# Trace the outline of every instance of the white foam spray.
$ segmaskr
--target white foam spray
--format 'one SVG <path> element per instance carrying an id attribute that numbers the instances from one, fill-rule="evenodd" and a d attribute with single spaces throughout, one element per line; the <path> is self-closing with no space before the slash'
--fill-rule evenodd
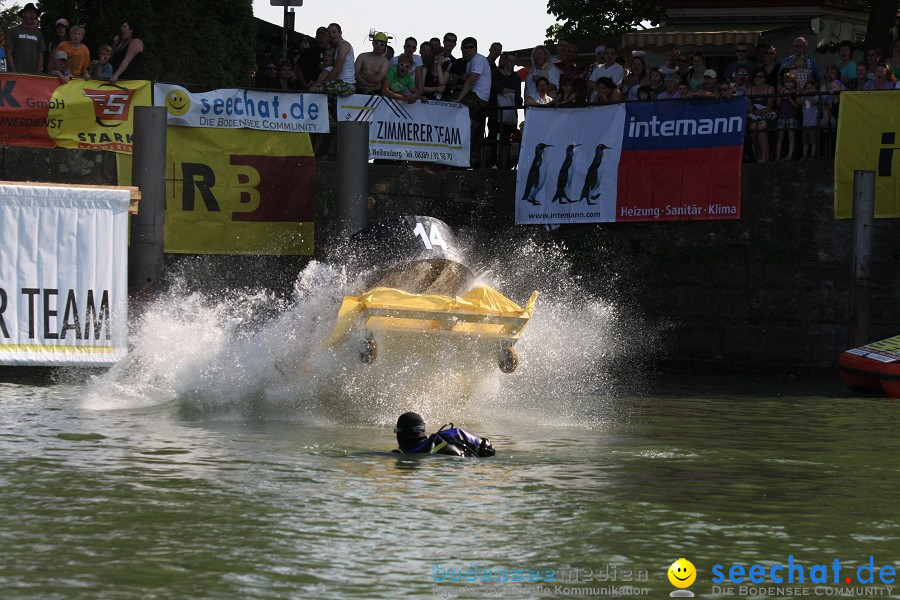
<path id="1" fill-rule="evenodd" d="M 342 297 L 359 292 L 363 277 L 349 275 L 343 268 L 312 261 L 299 275 L 291 301 L 280 301 L 269 291 L 205 295 L 177 285 L 145 307 L 130 328 L 131 350 L 127 359 L 89 384 L 83 405 L 91 409 L 136 409 L 177 402 L 183 410 L 197 415 L 224 418 L 288 419 L 323 424 L 388 424 L 407 409 L 419 412 L 429 422 L 453 420 L 460 422 L 505 421 L 564 425 L 597 423 L 611 410 L 624 377 L 630 385 L 642 379 L 644 364 L 656 339 L 655 333 L 613 303 L 591 296 L 572 274 L 563 248 L 526 241 L 512 251 L 481 252 L 484 263 L 490 265 L 479 278 L 521 304 L 535 288 L 542 292 L 534 316 L 515 347 L 521 360 L 514 374 L 501 373 L 491 352 L 474 353 L 452 341 L 426 336 L 380 347 L 378 360 L 368 366 L 359 360 L 360 334 L 330 349 L 322 344 L 333 328 Z M 618 367 L 627 363 L 626 374 Z"/>

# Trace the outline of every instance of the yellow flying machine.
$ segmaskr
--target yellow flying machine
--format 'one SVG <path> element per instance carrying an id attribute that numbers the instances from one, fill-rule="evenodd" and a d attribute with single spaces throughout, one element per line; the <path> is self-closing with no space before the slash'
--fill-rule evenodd
<path id="1" fill-rule="evenodd" d="M 357 259 L 383 265 L 366 291 L 358 295 L 344 297 L 335 328 L 326 345 L 335 347 L 352 335 L 360 339 L 359 353 L 362 363 L 371 364 L 377 360 L 380 346 L 416 347 L 415 342 L 427 336 L 442 336 L 473 352 L 492 352 L 502 373 L 512 373 L 518 367 L 518 354 L 513 347 L 533 314 L 539 292 L 533 292 L 523 308 L 496 290 L 484 284 L 473 284 L 475 277 L 464 263 L 456 241 L 449 227 L 436 218 L 420 216 L 407 216 L 379 223 L 357 234 L 350 242 Z"/>

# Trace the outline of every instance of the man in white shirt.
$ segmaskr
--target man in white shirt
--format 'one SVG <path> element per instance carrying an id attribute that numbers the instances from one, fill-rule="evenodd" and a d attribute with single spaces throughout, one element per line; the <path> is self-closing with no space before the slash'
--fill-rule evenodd
<path id="1" fill-rule="evenodd" d="M 678 71 L 677 59 L 680 54 L 678 47 L 672 46 L 668 48 L 666 62 L 661 67 L 664 76 L 670 73 Z"/>
<path id="2" fill-rule="evenodd" d="M 404 43 L 402 55 L 404 53 L 411 55 L 413 59 L 413 73 L 420 66 L 423 64 L 421 56 L 416 54 L 415 53 L 418 48 L 416 37 L 407 37 Z M 399 55 L 395 55 L 390 62 L 391 66 L 398 66 Z"/>
<path id="3" fill-rule="evenodd" d="M 616 63 L 617 51 L 617 47 L 611 44 L 606 44 L 604 51 L 604 63 L 593 69 L 589 79 L 588 84 L 590 91 L 590 101 L 596 101 L 597 84 L 597 80 L 602 77 L 607 77 L 611 79 L 617 88 L 620 85 L 625 75 L 624 69 Z"/>
<path id="4" fill-rule="evenodd" d="M 471 144 L 470 163 L 472 167 L 476 165 L 484 135 L 484 117 L 483 110 L 489 99 L 492 80 L 490 64 L 484 56 L 477 53 L 477 41 L 472 37 L 467 37 L 462 42 L 461 46 L 464 58 L 467 62 L 465 80 L 455 101 L 468 106 L 471 125 Z"/>

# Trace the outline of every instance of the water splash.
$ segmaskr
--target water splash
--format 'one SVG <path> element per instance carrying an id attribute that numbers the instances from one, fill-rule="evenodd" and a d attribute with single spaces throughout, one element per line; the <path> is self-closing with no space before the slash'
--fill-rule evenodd
<path id="1" fill-rule="evenodd" d="M 521 424 L 595 424 L 609 411 L 624 383 L 640 382 L 658 335 L 616 304 L 591 295 L 572 272 L 564 247 L 527 240 L 514 249 L 480 250 L 480 279 L 522 304 L 534 288 L 542 292 L 537 309 L 516 347 L 520 357 L 519 370 L 509 375 L 499 372 L 493 354 L 461 348 L 457 342 L 425 336 L 382 348 L 377 361 L 370 365 L 360 363 L 358 350 L 361 339 L 353 337 L 331 349 L 321 343 L 331 333 L 342 297 L 358 291 L 367 274 L 349 274 L 346 268 L 313 261 L 300 273 L 289 301 L 263 290 L 207 294 L 189 291 L 178 278 L 169 291 L 146 306 L 131 327 L 132 348 L 127 359 L 90 383 L 83 406 L 93 409 L 145 408 L 177 402 L 182 410 L 194 415 L 233 418 L 285 419 L 319 423 L 387 424 L 405 410 L 417 410 L 430 424 L 453 419 L 459 422 L 510 421 Z M 508 263 L 508 256 L 519 257 L 515 265 Z"/>

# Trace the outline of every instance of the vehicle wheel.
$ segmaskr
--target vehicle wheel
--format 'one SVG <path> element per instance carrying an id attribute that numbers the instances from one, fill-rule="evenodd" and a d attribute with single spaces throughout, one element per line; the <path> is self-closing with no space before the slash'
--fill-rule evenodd
<path id="1" fill-rule="evenodd" d="M 360 359 L 363 364 L 372 364 L 377 359 L 378 353 L 378 346 L 376 341 L 371 337 L 367 337 L 364 341 L 360 349 Z"/>
<path id="2" fill-rule="evenodd" d="M 513 347 L 502 347 L 499 354 L 498 366 L 503 373 L 513 373 L 516 369 L 518 365 L 518 353 Z"/>

